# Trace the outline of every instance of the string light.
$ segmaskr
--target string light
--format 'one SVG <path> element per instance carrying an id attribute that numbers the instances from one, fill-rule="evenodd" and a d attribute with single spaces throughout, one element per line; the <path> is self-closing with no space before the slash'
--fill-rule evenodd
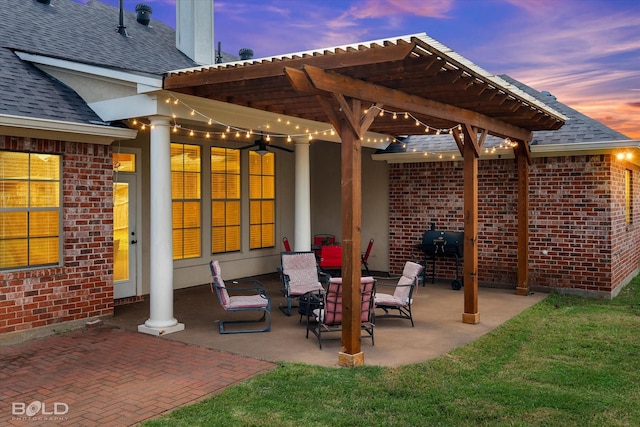
<path id="1" fill-rule="evenodd" d="M 188 110 L 190 116 L 201 116 L 209 126 L 216 125 L 224 127 L 223 131 L 202 130 L 186 128 L 177 123 L 177 114 L 172 111 L 172 121 L 171 126 L 172 132 L 185 131 L 189 136 L 202 135 L 206 138 L 210 138 L 215 135 L 219 135 L 222 139 L 226 139 L 226 135 L 234 131 L 237 139 L 243 132 L 248 139 L 253 135 L 264 137 L 268 142 L 273 138 L 286 138 L 286 142 L 291 143 L 294 137 L 307 137 L 309 141 L 313 140 L 315 135 L 328 135 L 335 136 L 337 131 L 332 127 L 322 130 L 305 128 L 304 133 L 299 133 L 300 125 L 295 123 L 295 132 L 281 134 L 262 132 L 262 131 L 232 126 L 221 122 L 207 115 L 188 105 L 171 93 L 164 101 L 170 105 L 181 105 Z M 384 117 L 387 113 L 391 115 L 392 119 L 396 120 L 401 116 L 406 120 L 414 120 L 416 126 L 424 128 L 424 133 L 437 135 L 446 134 L 453 135 L 454 130 L 462 132 L 462 125 L 458 124 L 449 128 L 437 128 L 423 122 L 409 112 L 390 111 L 373 105 L 368 109 L 364 109 L 365 114 L 372 109 L 378 109 L 378 117 Z M 497 148 L 515 148 L 518 143 L 507 138 Z M 132 118 L 132 124 L 144 130 L 148 127 L 154 127 Z M 384 139 L 373 138 L 374 143 L 382 142 L 397 143 L 398 139 L 391 137 Z M 285 122 L 287 126 L 292 125 L 290 120 L 278 116 L 275 120 L 279 123 Z M 266 123 L 258 128 L 271 129 L 270 123 Z M 496 148 L 485 149 L 485 153 L 495 153 Z M 631 154 L 626 154 L 628 160 Z M 406 143 L 402 147 L 406 150 Z M 373 141 L 369 137 L 368 142 Z M 426 157 L 427 152 L 423 152 Z"/>

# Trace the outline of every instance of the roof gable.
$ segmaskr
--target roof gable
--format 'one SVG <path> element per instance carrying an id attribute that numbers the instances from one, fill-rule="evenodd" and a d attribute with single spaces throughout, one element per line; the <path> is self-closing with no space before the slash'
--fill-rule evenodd
<path id="1" fill-rule="evenodd" d="M 0 69 L 0 91 L 2 95 L 0 103 L 0 114 L 30 117 L 80 123 L 100 123 L 101 119 L 90 109 L 79 95 L 69 88 L 30 64 L 22 61 L 10 50 L 0 48 L 0 61 L 3 65 Z"/>

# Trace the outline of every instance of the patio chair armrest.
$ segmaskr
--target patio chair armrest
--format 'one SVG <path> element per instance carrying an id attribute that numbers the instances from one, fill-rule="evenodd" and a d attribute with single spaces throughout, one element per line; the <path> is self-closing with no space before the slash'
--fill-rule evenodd
<path id="1" fill-rule="evenodd" d="M 238 281 L 232 281 L 233 286 L 227 286 L 226 288 L 228 292 L 239 291 L 244 291 L 255 290 L 259 292 L 260 294 L 268 296 L 268 292 L 263 283 L 257 280 L 249 279 Z M 253 286 L 235 286 L 240 284 L 244 284 L 246 283 L 253 283 Z"/>
<path id="2" fill-rule="evenodd" d="M 390 283 L 386 283 L 379 281 L 381 280 L 376 280 L 376 288 L 381 287 L 381 286 L 384 287 L 394 288 L 398 286 L 396 282 Z"/>
<path id="3" fill-rule="evenodd" d="M 323 270 L 319 267 L 317 267 L 318 273 L 318 275 L 323 277 L 325 279 L 323 280 L 325 284 L 328 284 L 332 276 L 327 272 Z"/>

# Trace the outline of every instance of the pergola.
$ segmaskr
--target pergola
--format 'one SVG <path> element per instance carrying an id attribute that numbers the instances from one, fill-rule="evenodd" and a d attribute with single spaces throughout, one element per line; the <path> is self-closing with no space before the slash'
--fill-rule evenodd
<path id="1" fill-rule="evenodd" d="M 422 134 L 433 129 L 448 129 L 457 144 L 463 159 L 464 199 L 464 302 L 463 323 L 479 323 L 477 270 L 478 250 L 476 243 L 478 231 L 477 198 L 478 189 L 477 164 L 486 135 L 508 138 L 518 144 L 513 147 L 518 164 L 518 294 L 529 294 L 528 271 L 528 193 L 529 143 L 533 131 L 559 129 L 567 118 L 499 78 L 490 74 L 423 33 L 401 37 L 269 58 L 214 65 L 172 72 L 165 77 L 163 89 L 209 99 L 332 125 L 341 140 L 343 283 L 344 289 L 342 347 L 338 362 L 345 367 L 365 363 L 360 344 L 359 300 L 361 231 L 361 153 L 362 141 L 367 131 L 394 136 Z M 413 120 L 398 120 L 398 114 L 409 115 Z"/>

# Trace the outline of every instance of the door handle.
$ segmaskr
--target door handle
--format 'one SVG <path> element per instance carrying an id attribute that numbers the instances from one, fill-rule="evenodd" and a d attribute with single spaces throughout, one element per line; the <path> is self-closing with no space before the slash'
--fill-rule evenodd
<path id="1" fill-rule="evenodd" d="M 131 242 L 129 243 L 133 244 L 137 244 L 137 240 L 131 240 Z"/>

